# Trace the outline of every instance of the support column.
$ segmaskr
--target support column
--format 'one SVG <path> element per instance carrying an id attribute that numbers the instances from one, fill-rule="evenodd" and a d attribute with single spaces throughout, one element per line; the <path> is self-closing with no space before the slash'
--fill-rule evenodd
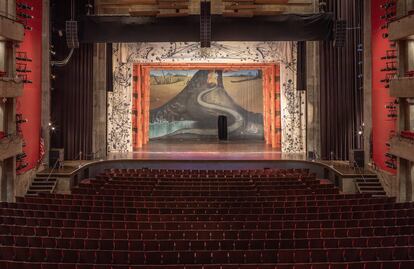
<path id="1" fill-rule="evenodd" d="M 107 146 L 106 148 L 107 141 L 106 137 L 107 133 L 107 96 L 106 73 L 106 43 L 100 43 L 94 44 L 93 67 L 94 80 L 93 83 L 93 126 L 92 147 L 92 151 L 94 154 L 93 158 L 96 159 L 105 157 L 107 152 Z"/>
<path id="2" fill-rule="evenodd" d="M 142 115 L 143 117 L 142 108 L 142 86 L 141 65 L 134 65 L 133 70 L 134 68 L 133 74 L 134 86 L 135 88 L 133 94 L 133 106 L 134 114 L 136 113 L 135 118 L 133 114 L 133 123 L 135 129 L 133 133 L 134 139 L 133 147 L 134 146 L 133 150 L 137 150 L 137 149 L 142 147 L 143 143 L 143 134 Z"/>
<path id="3" fill-rule="evenodd" d="M 321 148 L 320 125 L 320 83 L 319 79 L 320 75 L 319 60 L 320 60 L 319 53 L 319 42 L 306 42 L 307 44 L 306 50 L 307 56 L 307 87 L 306 92 L 307 108 L 307 144 L 306 142 L 307 147 L 306 151 L 312 151 L 316 152 L 317 156 L 321 156 Z"/>
<path id="4" fill-rule="evenodd" d="M 271 120 L 271 127 L 270 125 L 271 133 L 271 142 L 272 148 L 275 148 L 276 146 L 276 136 L 275 138 L 276 130 L 276 125 L 275 127 L 276 119 L 276 113 L 275 104 L 276 106 L 275 99 L 276 95 L 275 82 L 274 84 L 275 78 L 275 73 L 274 66 L 271 70 L 270 87 L 269 87 L 271 92 L 270 97 L 270 104 L 271 114 L 270 112 L 271 117 L 270 122 Z"/>
<path id="5" fill-rule="evenodd" d="M 0 186 L 1 190 L 1 201 L 13 202 L 15 196 L 14 187 L 16 179 L 16 157 L 14 156 L 4 160 L 2 164 L 2 173 Z M 7 111 L 6 117 L 5 119 L 7 124 L 6 129 L 8 134 L 15 134 L 16 130 L 16 104 L 15 99 L 9 98 L 7 102 L 5 107 L 5 111 Z"/>
<path id="6" fill-rule="evenodd" d="M 412 163 L 411 163 L 407 160 L 400 158 L 399 157 L 398 166 L 399 188 L 399 199 L 397 199 L 401 202 L 408 202 L 413 201 L 414 194 L 413 193 L 413 183 L 411 179 L 411 171 Z"/>
<path id="7" fill-rule="evenodd" d="M 371 1 L 364 1 L 364 61 L 364 112 L 364 150 L 365 166 L 368 166 L 371 161 L 371 142 L 372 124 L 372 63 L 371 40 L 371 34 L 372 30 L 371 23 Z"/>
<path id="8" fill-rule="evenodd" d="M 41 94 L 41 129 L 44 142 L 45 155 L 43 159 L 43 163 L 48 163 L 49 159 L 50 141 L 50 137 L 49 124 L 51 121 L 51 112 L 50 101 L 51 97 L 50 86 L 50 13 L 50 0 L 43 0 L 42 5 L 42 71 Z"/>
<path id="9" fill-rule="evenodd" d="M 275 120 L 275 132 L 276 146 L 275 146 L 280 152 L 281 150 L 281 110 L 280 89 L 280 65 L 276 65 L 273 67 L 275 70 L 274 84 L 273 86 L 275 89 L 275 111 L 276 115 Z"/>
<path id="10" fill-rule="evenodd" d="M 262 72 L 262 78 L 263 98 L 263 111 L 264 133 L 265 143 L 268 144 L 269 144 L 269 132 L 268 128 L 269 124 L 268 116 L 268 111 L 269 107 L 268 102 L 268 93 L 267 82 L 268 78 L 267 77 L 267 73 L 266 69 L 263 69 Z"/>

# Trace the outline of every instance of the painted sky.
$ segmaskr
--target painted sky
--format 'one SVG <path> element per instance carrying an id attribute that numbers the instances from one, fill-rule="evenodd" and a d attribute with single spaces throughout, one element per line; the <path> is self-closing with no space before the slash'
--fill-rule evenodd
<path id="1" fill-rule="evenodd" d="M 151 72 L 151 76 L 192 76 L 199 70 L 152 70 Z M 260 71 L 258 70 L 240 70 L 236 71 L 232 71 L 228 72 L 224 71 L 223 76 L 229 77 L 234 76 L 257 76 Z"/>

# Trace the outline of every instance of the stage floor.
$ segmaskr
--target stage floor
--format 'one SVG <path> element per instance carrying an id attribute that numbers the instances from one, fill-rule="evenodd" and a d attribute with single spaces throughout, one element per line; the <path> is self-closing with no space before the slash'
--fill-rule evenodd
<path id="1" fill-rule="evenodd" d="M 137 151 L 128 153 L 114 152 L 108 154 L 107 160 L 126 159 L 149 160 L 304 160 L 306 156 L 302 153 L 294 154 L 287 154 L 275 150 L 270 146 L 261 141 L 184 141 L 151 141 L 141 149 Z"/>
<path id="2" fill-rule="evenodd" d="M 290 154 L 274 150 L 271 146 L 267 145 L 263 142 L 252 141 L 234 142 L 202 141 L 181 141 L 176 142 L 170 141 L 153 141 L 138 151 L 125 153 L 119 152 L 110 152 L 106 158 L 93 160 L 68 160 L 64 162 L 64 167 L 60 169 L 54 169 L 47 168 L 39 174 L 46 174 L 53 173 L 57 176 L 65 175 L 69 176 L 76 172 L 79 168 L 92 163 L 99 163 L 103 161 L 111 161 L 116 160 L 121 161 L 144 161 L 156 163 L 160 161 L 172 162 L 177 161 L 181 162 L 194 161 L 197 163 L 207 163 L 217 161 L 225 161 L 222 163 L 240 163 L 242 166 L 245 161 L 261 162 L 272 161 L 306 161 L 306 156 L 304 153 Z M 368 170 L 353 169 L 347 161 L 330 161 L 316 160 L 315 162 L 307 161 L 311 163 L 321 164 L 330 168 L 342 176 L 351 177 L 358 177 L 362 174 L 365 176 L 371 176 L 372 172 Z"/>

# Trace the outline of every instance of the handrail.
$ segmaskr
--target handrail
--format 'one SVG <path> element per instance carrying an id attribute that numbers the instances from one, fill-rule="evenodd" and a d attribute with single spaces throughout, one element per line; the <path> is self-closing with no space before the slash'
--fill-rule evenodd
<path id="1" fill-rule="evenodd" d="M 21 23 L 18 19 L 17 17 L 3 11 L 0 11 L 0 17 L 6 18 L 12 20 L 16 22 Z"/>

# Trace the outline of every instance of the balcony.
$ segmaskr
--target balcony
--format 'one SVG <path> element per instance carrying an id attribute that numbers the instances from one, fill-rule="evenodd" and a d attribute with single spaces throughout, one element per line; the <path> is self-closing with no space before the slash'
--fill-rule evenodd
<path id="1" fill-rule="evenodd" d="M 402 78 L 398 78 L 390 80 L 390 95 L 394 97 L 403 98 L 413 98 L 414 96 L 414 77 L 404 77 Z"/>
<path id="2" fill-rule="evenodd" d="M 10 137 L 0 139 L 0 161 L 13 157 L 17 155 L 22 152 L 22 140 L 19 136 Z"/>
<path id="3" fill-rule="evenodd" d="M 404 17 L 402 17 L 390 23 L 389 28 L 389 39 L 394 41 L 398 40 L 409 39 L 414 39 L 414 13 L 413 15 L 409 15 Z"/>
<path id="4" fill-rule="evenodd" d="M 22 42 L 24 37 L 24 29 L 23 25 L 10 18 L 0 15 L 0 40 L 7 40 L 11 41 Z"/>
<path id="5" fill-rule="evenodd" d="M 22 81 L 20 79 L 16 79 L 4 77 L 0 77 L 0 98 L 13 98 L 21 96 L 23 93 L 23 89 L 24 85 Z"/>
<path id="6" fill-rule="evenodd" d="M 414 162 L 414 140 L 407 139 L 399 137 L 393 137 L 390 141 L 390 148 L 389 153 L 390 153 L 400 158 Z"/>

